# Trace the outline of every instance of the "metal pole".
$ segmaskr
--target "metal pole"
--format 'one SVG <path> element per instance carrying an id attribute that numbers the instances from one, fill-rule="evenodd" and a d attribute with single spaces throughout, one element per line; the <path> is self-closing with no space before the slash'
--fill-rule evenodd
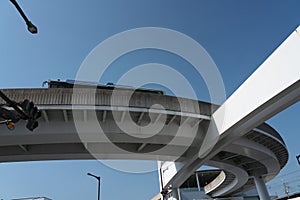
<path id="1" fill-rule="evenodd" d="M 296 156 L 299 166 L 300 164 L 300 155 L 298 155 Z"/>
<path id="2" fill-rule="evenodd" d="M 12 102 L 0 89 L 0 97 L 9 104 L 13 104 L 13 100 Z"/>
<path id="3" fill-rule="evenodd" d="M 283 185 L 285 193 L 286 194 L 288 199 L 289 199 L 289 188 L 285 182 L 283 182 Z"/>
<path id="4" fill-rule="evenodd" d="M 99 176 L 98 183 L 98 200 L 100 200 L 100 178 Z"/>
<path id="5" fill-rule="evenodd" d="M 17 0 L 10 0 L 11 2 L 16 8 L 26 23 L 30 22 L 29 21 L 29 19 L 28 19 L 23 11 L 19 5 L 16 1 Z"/>
<path id="6" fill-rule="evenodd" d="M 15 110 L 16 111 L 21 115 L 22 119 L 28 119 L 29 117 L 28 115 L 17 106 L 17 103 L 8 98 L 0 89 L 0 97 L 7 103 L 9 107 L 13 107 Z"/>
<path id="7" fill-rule="evenodd" d="M 97 179 L 98 181 L 98 200 L 100 200 L 100 176 L 97 176 L 90 173 L 87 173 L 87 175 L 91 176 Z"/>

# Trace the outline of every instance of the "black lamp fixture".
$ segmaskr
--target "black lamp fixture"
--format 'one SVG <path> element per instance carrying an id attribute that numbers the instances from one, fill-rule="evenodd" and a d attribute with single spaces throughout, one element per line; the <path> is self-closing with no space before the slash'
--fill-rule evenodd
<path id="1" fill-rule="evenodd" d="M 300 164 L 300 155 L 298 155 L 296 156 L 299 166 Z"/>
<path id="2" fill-rule="evenodd" d="M 30 31 L 33 35 L 34 34 L 38 33 L 38 30 L 36 26 L 31 23 L 33 22 L 29 21 L 27 22 L 26 22 L 29 33 Z"/>
<path id="3" fill-rule="evenodd" d="M 38 31 L 37 27 L 33 24 L 31 23 L 33 22 L 29 21 L 25 14 L 19 5 L 16 0 L 10 0 L 10 1 L 16 8 L 26 23 L 29 33 L 30 31 L 33 35 L 34 34 L 38 33 Z"/>

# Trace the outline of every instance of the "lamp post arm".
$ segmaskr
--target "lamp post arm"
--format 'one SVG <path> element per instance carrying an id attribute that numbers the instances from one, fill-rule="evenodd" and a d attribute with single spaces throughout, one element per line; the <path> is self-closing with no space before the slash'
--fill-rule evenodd
<path id="1" fill-rule="evenodd" d="M 11 3 L 15 6 L 19 13 L 25 21 L 27 26 L 28 30 L 29 31 L 33 34 L 39 33 L 38 32 L 38 30 L 36 26 L 30 21 L 29 20 L 19 5 L 16 0 L 10 0 Z"/>
<path id="2" fill-rule="evenodd" d="M 19 5 L 16 0 L 10 0 L 10 1 L 16 8 L 24 20 L 25 20 L 26 24 L 28 24 L 30 22 L 28 18 L 27 18 L 25 14 Z"/>
<path id="3" fill-rule="evenodd" d="M 98 180 L 100 180 L 100 177 L 92 174 L 91 173 L 87 173 L 87 175 L 91 176 L 97 179 Z"/>
<path id="4" fill-rule="evenodd" d="M 29 118 L 29 117 L 24 111 L 20 109 L 15 101 L 13 101 L 10 99 L 0 90 L 0 96 L 5 102 L 6 100 L 7 105 L 10 107 L 14 108 L 14 110 L 20 114 L 22 119 L 26 119 L 25 120 Z"/>

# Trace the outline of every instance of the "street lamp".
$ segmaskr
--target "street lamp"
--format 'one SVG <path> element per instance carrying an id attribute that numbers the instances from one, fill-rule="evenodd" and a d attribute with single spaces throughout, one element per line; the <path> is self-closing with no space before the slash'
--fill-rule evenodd
<path id="1" fill-rule="evenodd" d="M 87 175 L 91 176 L 97 179 L 98 181 L 98 200 L 100 200 L 100 176 L 97 176 L 90 173 L 87 173 Z"/>
<path id="2" fill-rule="evenodd" d="M 297 156 L 296 156 L 299 166 L 300 164 L 300 155 L 299 155 Z"/>
<path id="3" fill-rule="evenodd" d="M 38 31 L 37 27 L 33 24 L 32 24 L 31 20 L 30 22 L 21 8 L 18 4 L 16 0 L 10 0 L 10 1 L 16 8 L 26 23 L 29 33 L 30 31 L 32 34 L 36 34 Z"/>

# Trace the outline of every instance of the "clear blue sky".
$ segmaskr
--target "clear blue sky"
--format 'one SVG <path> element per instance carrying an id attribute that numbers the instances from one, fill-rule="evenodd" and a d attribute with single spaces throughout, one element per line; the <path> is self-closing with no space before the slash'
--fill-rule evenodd
<path id="1" fill-rule="evenodd" d="M 226 0 L 222 1 L 210 0 L 197 0 L 187 1 L 167 0 L 163 1 L 159 0 L 148 1 L 142 0 L 108 0 L 102 1 L 96 0 L 82 1 L 60 0 L 43 1 L 37 0 L 22 0 L 18 1 L 32 22 L 38 26 L 40 32 L 36 35 L 31 35 L 27 30 L 25 24 L 9 0 L 0 0 L 0 63 L 1 69 L 0 88 L 41 87 L 42 82 L 49 79 L 74 79 L 78 69 L 84 59 L 93 48 L 102 41 L 115 34 L 129 29 L 141 27 L 163 27 L 179 31 L 191 37 L 204 46 L 217 65 L 223 78 L 228 96 L 245 80 L 300 23 L 300 0 Z M 6 199 L 35 196 L 46 196 L 55 200 L 62 200 L 71 199 L 75 200 L 96 199 L 96 193 L 97 187 L 96 180 L 86 176 L 86 172 L 92 172 L 101 176 L 103 180 L 102 193 L 102 199 L 149 199 L 159 191 L 157 172 L 142 174 L 129 174 L 116 171 L 109 168 L 96 161 L 52 161 L 47 162 L 5 163 L 0 164 L 0 198 Z M 299 119 L 300 107 L 298 103 L 269 120 L 270 124 L 281 133 L 287 144 L 290 152 L 290 160 L 283 172 L 300 169 L 294 156 L 300 154 L 299 141 Z M 149 52 L 149 55 L 144 54 L 137 59 L 139 63 L 156 62 L 169 63 L 168 56 L 158 56 L 159 52 Z M 113 73 L 107 80 L 115 80 L 119 75 Z M 136 62 L 131 60 L 128 65 Z"/>

